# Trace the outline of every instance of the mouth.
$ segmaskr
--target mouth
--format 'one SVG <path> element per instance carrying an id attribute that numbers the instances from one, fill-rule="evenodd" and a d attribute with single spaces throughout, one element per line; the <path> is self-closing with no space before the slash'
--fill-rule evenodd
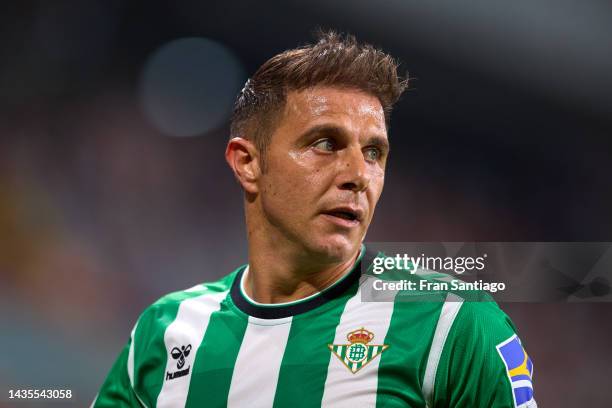
<path id="1" fill-rule="evenodd" d="M 323 212 L 323 214 L 330 218 L 332 221 L 336 221 L 336 223 L 345 226 L 355 226 L 359 224 L 363 219 L 364 215 L 362 210 L 358 208 L 348 207 L 337 207 Z"/>

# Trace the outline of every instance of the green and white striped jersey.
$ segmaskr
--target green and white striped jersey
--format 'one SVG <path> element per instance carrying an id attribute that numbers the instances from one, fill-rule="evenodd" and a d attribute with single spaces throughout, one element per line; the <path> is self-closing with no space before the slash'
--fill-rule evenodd
<path id="1" fill-rule="evenodd" d="M 448 292 L 438 301 L 417 301 L 364 302 L 361 295 L 369 277 L 361 274 L 360 264 L 365 252 L 363 248 L 359 260 L 349 273 L 324 291 L 296 302 L 271 305 L 258 304 L 247 297 L 242 289 L 243 278 L 249 267 L 243 266 L 221 280 L 165 296 L 145 310 L 138 320 L 129 339 L 94 402 L 95 407 L 118 406 L 173 407 L 461 407 L 536 407 L 531 382 L 533 367 L 516 334 L 513 324 L 494 302 L 463 302 L 460 295 Z"/>

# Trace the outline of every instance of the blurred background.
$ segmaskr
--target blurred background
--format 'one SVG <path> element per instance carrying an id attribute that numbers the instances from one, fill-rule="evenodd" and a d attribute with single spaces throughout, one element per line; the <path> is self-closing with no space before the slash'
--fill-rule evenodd
<path id="1" fill-rule="evenodd" d="M 612 4 L 606 1 L 562 0 L 501 1 L 324 0 L 270 2 L 238 1 L 127 2 L 102 0 L 73 2 L 12 2 L 0 12 L 0 348 L 0 406 L 14 406 L 7 400 L 8 388 L 72 388 L 76 407 L 91 402 L 143 309 L 164 294 L 220 277 L 247 261 L 241 193 L 223 159 L 232 102 L 248 76 L 273 54 L 311 41 L 316 26 L 346 31 L 391 53 L 402 62 L 401 73 L 416 78 L 394 111 L 390 132 L 392 148 L 385 189 L 367 241 L 612 241 Z M 611 374 L 612 305 L 608 303 L 546 304 L 502 304 L 515 323 L 535 365 L 535 396 L 541 407 L 607 407 Z"/>

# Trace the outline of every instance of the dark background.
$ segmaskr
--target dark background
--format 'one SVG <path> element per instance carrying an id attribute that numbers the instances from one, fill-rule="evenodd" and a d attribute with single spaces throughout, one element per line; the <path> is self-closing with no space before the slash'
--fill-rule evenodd
<path id="1" fill-rule="evenodd" d="M 247 261 L 241 193 L 223 159 L 232 101 L 248 76 L 271 55 L 310 41 L 316 26 L 346 31 L 391 53 L 402 62 L 401 71 L 415 78 L 393 114 L 390 134 L 392 148 L 385 189 L 367 241 L 612 241 L 612 4 L 604 1 L 533 0 L 529 1 L 322 1 L 128 2 L 103 0 L 74 2 L 15 2 L 0 13 L 0 405 L 7 404 L 8 388 L 72 388 L 77 406 L 91 402 L 141 311 L 161 295 L 224 275 Z M 510 303 L 500 305 L 512 318 L 535 365 L 535 396 L 541 407 L 606 407 L 609 393 L 612 306 L 608 303 Z"/>

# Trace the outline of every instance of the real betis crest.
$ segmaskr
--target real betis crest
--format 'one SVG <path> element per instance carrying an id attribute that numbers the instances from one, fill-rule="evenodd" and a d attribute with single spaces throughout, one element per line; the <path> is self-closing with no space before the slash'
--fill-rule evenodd
<path id="1" fill-rule="evenodd" d="M 374 333 L 367 330 L 363 328 L 348 333 L 347 338 L 350 344 L 343 344 L 335 345 L 329 344 L 328 346 L 332 353 L 354 374 L 388 348 L 388 345 L 378 345 L 368 344 L 374 339 Z"/>

